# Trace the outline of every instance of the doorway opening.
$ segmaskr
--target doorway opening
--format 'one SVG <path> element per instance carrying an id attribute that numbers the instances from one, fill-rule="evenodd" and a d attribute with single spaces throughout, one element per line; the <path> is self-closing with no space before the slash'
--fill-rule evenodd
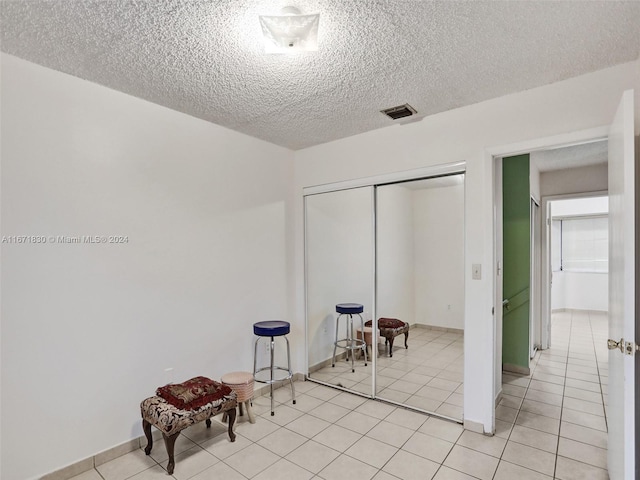
<path id="1" fill-rule="evenodd" d="M 496 396 L 496 430 L 511 428 L 523 435 L 532 435 L 543 427 L 564 448 L 571 444 L 582 457 L 589 451 L 588 468 L 600 474 L 606 472 L 608 413 L 606 392 L 608 356 L 606 348 L 608 296 L 608 226 L 607 222 L 608 202 L 608 148 L 606 140 L 582 145 L 537 151 L 495 160 L 496 200 L 497 236 L 500 275 L 496 282 L 504 308 L 496 314 L 496 328 L 502 329 L 502 364 L 497 378 L 501 386 Z M 555 464 L 561 473 L 567 466 L 562 458 Z M 509 276 L 509 268 L 515 268 L 520 276 Z M 519 330 L 512 328 L 511 321 L 519 322 Z M 521 242 L 516 247 L 509 242 Z"/>
<path id="2" fill-rule="evenodd" d="M 606 314 L 608 310 L 608 244 L 609 240 L 608 223 L 608 196 L 604 193 L 592 196 L 586 194 L 578 196 L 572 195 L 556 196 L 545 199 L 546 213 L 546 267 L 549 273 L 545 288 L 549 299 L 548 308 L 544 315 L 541 335 L 543 347 L 548 348 L 554 345 L 553 336 L 553 319 L 563 312 L 580 311 Z"/>
<path id="3" fill-rule="evenodd" d="M 636 473 L 636 439 L 640 438 L 637 430 L 638 406 L 636 400 L 639 356 L 634 354 L 640 343 L 636 332 L 638 303 L 637 287 L 638 273 L 638 184 L 640 177 L 636 147 L 640 142 L 634 135 L 634 91 L 628 89 L 622 95 L 611 124 L 607 127 L 571 133 L 494 149 L 487 152 L 485 166 L 494 182 L 490 193 L 493 197 L 494 251 L 494 306 L 502 303 L 503 269 L 502 249 L 497 247 L 502 240 L 502 186 L 499 167 L 505 155 L 523 152 L 551 152 L 573 146 L 607 143 L 606 165 L 602 165 L 602 174 L 590 176 L 583 171 L 578 174 L 569 173 L 547 185 L 547 191 L 553 186 L 563 191 L 546 192 L 546 195 L 606 191 L 611 199 L 608 217 L 609 225 L 609 301 L 607 316 L 607 333 L 601 338 L 591 337 L 591 353 L 607 358 L 606 381 L 600 381 L 602 398 L 607 391 L 607 402 L 605 428 L 607 446 L 601 458 L 606 459 L 596 476 L 616 478 L 632 478 Z M 500 402 L 503 391 L 502 360 L 502 329 L 504 325 L 500 308 L 494 308 L 494 391 L 496 403 Z M 562 396 L 558 420 L 577 424 L 587 417 L 582 403 L 572 401 L 574 408 L 569 407 L 566 396 Z M 569 363 L 578 364 L 581 359 L 571 354 L 570 344 L 564 357 L 572 360 L 558 366 L 566 373 L 557 383 L 566 392 L 569 381 Z M 517 424 L 521 413 L 516 411 L 505 421 L 506 412 L 500 411 L 498 406 L 494 418 L 494 432 L 503 423 Z M 534 373 L 523 380 L 528 387 L 541 380 L 535 376 L 541 362 L 538 361 Z M 552 347 L 535 356 L 550 355 Z M 559 439 L 566 438 L 560 424 Z M 601 186 L 590 184 L 590 180 L 602 182 Z M 598 164 L 583 168 L 599 169 Z M 580 332 L 580 326 L 570 330 Z M 574 375 L 579 370 L 572 368 Z"/>
<path id="4" fill-rule="evenodd" d="M 555 201 L 607 195 L 607 171 L 608 143 L 605 138 L 561 147 L 542 148 L 514 156 L 494 158 L 495 200 L 497 280 L 495 285 L 497 305 L 503 305 L 496 313 L 496 356 L 500 361 L 496 363 L 496 404 L 500 402 L 502 389 L 501 380 L 503 371 L 527 375 L 531 372 L 531 362 L 538 349 L 548 349 L 550 345 L 552 298 L 551 289 L 553 274 L 550 255 L 552 234 L 550 206 Z M 578 228 L 590 222 L 587 218 L 571 223 L 566 213 L 563 219 L 559 202 L 558 217 L 554 223 L 556 227 L 564 220 L 566 235 L 572 226 Z M 594 301 L 604 295 L 605 300 L 587 310 L 606 310 L 607 278 L 598 272 L 596 278 L 603 287 L 599 297 L 593 296 Z M 556 268 L 556 285 L 559 289 L 564 278 L 560 277 Z M 553 308 L 579 308 L 578 304 L 573 303 Z M 601 208 L 590 215 L 602 216 L 605 212 Z M 573 216 L 590 216 L 586 211 Z M 567 269 L 574 270 L 584 267 L 577 265 Z M 556 293 L 556 300 L 560 301 L 561 297 Z M 603 220 L 593 220 L 600 225 Z M 578 274 L 566 272 L 565 276 Z M 601 268 L 606 262 L 600 261 Z"/>

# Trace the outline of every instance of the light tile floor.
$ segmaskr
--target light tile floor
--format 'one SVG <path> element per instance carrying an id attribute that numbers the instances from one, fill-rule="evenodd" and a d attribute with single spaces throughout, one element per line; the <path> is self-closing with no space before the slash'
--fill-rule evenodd
<path id="1" fill-rule="evenodd" d="M 236 442 L 230 444 L 223 424 L 215 420 L 210 430 L 202 423 L 185 430 L 176 443 L 176 467 L 173 477 L 179 480 L 235 479 L 278 480 L 316 479 L 435 480 L 535 480 L 550 479 L 569 480 L 606 479 L 606 408 L 607 364 L 605 315 L 565 312 L 555 316 L 552 329 L 553 348 L 539 353 L 534 360 L 530 376 L 504 375 L 504 395 L 497 409 L 497 433 L 491 437 L 465 431 L 458 424 L 357 396 L 310 382 L 296 382 L 297 404 L 292 406 L 288 387 L 276 390 L 277 409 L 274 418 L 269 415 L 269 399 L 263 396 L 254 400 L 258 423 L 251 425 L 245 417 L 239 417 Z M 166 479 L 166 454 L 161 439 L 147 458 L 141 448 L 78 476 L 74 480 Z"/>
<path id="2" fill-rule="evenodd" d="M 463 334 L 418 327 L 411 329 L 409 334 L 408 349 L 404 347 L 404 334 L 396 337 L 393 350 L 393 357 L 389 357 L 385 347 L 381 344 L 377 360 L 377 397 L 383 399 L 404 404 L 429 412 L 434 412 L 449 418 L 462 420 L 463 416 Z M 355 363 L 355 372 L 352 372 L 350 361 L 339 361 L 334 367 L 328 366 L 312 373 L 313 378 L 327 383 L 344 387 L 369 395 L 371 394 L 371 362 L 365 368 L 362 356 Z"/>

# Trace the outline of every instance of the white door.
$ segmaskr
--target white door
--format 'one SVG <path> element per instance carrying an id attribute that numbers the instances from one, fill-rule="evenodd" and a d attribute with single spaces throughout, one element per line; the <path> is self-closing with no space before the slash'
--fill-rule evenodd
<path id="1" fill-rule="evenodd" d="M 609 338 L 618 341 L 623 338 L 625 342 L 635 342 L 635 207 L 634 134 L 634 103 L 633 90 L 624 92 L 609 133 L 609 165 L 608 169 L 609 199 Z M 635 395 L 634 356 L 622 352 L 618 349 L 610 349 L 609 361 L 608 450 L 608 467 L 611 480 L 631 480 L 635 478 Z"/>

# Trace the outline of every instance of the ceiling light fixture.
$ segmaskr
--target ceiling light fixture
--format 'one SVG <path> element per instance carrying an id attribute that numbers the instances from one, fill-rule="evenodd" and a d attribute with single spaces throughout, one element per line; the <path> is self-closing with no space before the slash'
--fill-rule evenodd
<path id="1" fill-rule="evenodd" d="M 316 51 L 318 48 L 317 39 L 319 20 L 319 14 L 303 15 L 296 7 L 284 7 L 279 16 L 260 16 L 259 18 L 265 42 L 265 53 L 289 53 L 303 51 Z"/>

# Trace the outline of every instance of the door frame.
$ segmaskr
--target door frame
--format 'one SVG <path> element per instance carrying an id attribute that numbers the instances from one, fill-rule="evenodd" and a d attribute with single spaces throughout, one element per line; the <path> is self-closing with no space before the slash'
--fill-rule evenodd
<path id="1" fill-rule="evenodd" d="M 541 294 L 542 280 L 541 276 L 542 258 L 541 243 L 542 239 L 541 218 L 541 204 L 540 200 L 531 195 L 530 202 L 530 287 L 529 352 L 530 360 L 534 358 L 536 352 L 541 345 L 541 328 L 542 324 L 541 305 Z"/>
<path id="2" fill-rule="evenodd" d="M 608 139 L 609 133 L 609 125 L 603 126 L 520 142 L 486 148 L 484 154 L 484 168 L 485 176 L 488 180 L 489 187 L 485 193 L 485 210 L 484 219 L 486 224 L 490 226 L 487 230 L 487 244 L 492 245 L 493 257 L 488 269 L 488 273 L 492 279 L 493 344 L 492 346 L 494 367 L 493 372 L 493 395 L 495 403 L 490 419 L 493 433 L 495 430 L 495 408 L 502 394 L 501 362 L 502 328 L 502 287 L 501 266 L 502 255 L 496 248 L 502 241 L 502 222 L 497 219 L 497 208 L 501 206 L 502 199 L 501 180 L 496 174 L 502 158 L 512 156 L 529 153 L 539 150 L 572 146 Z"/>

